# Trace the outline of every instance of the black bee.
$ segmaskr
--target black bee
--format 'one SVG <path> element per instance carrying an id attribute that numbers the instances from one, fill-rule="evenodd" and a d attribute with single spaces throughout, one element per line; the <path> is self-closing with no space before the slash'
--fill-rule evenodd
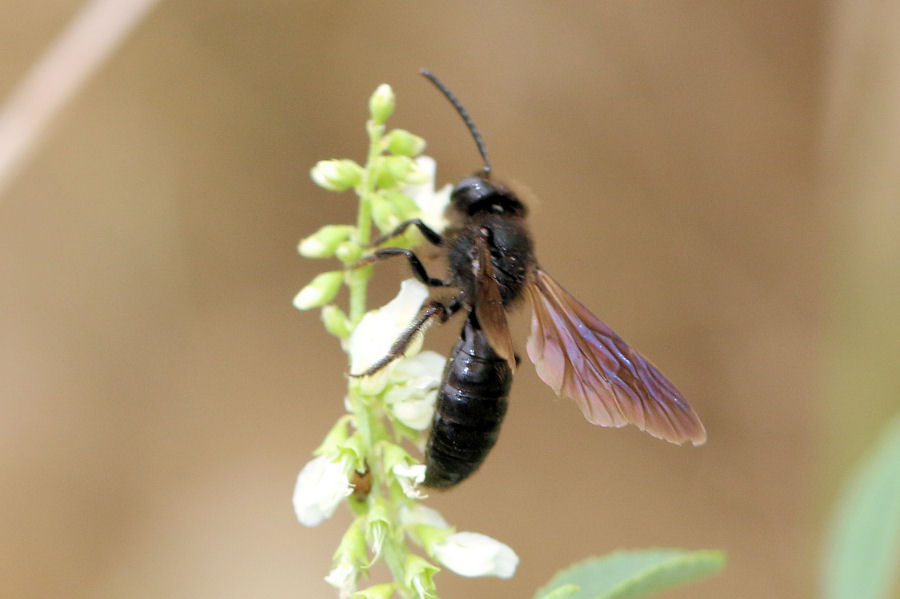
<path id="1" fill-rule="evenodd" d="M 414 252 L 402 248 L 382 247 L 358 265 L 397 255 L 406 256 L 416 277 L 428 286 L 458 288 L 458 293 L 446 304 L 431 299 L 386 356 L 359 377 L 372 374 L 403 353 L 415 336 L 435 318 L 443 322 L 462 308 L 467 314 L 459 340 L 453 349 L 445 369 L 426 451 L 426 487 L 449 487 L 457 484 L 477 470 L 495 443 L 507 406 L 507 398 L 519 357 L 515 354 L 505 312 L 526 296 L 534 310 L 527 350 L 540 378 L 559 395 L 573 399 L 591 424 L 616 427 L 632 424 L 654 436 L 678 444 L 690 441 L 696 446 L 705 442 L 707 436 L 701 421 L 676 388 L 661 373 L 558 284 L 537 264 L 526 222 L 527 208 L 507 187 L 490 179 L 491 169 L 483 141 L 467 113 L 450 91 L 429 71 L 421 71 L 454 105 L 476 142 L 483 161 L 482 171 L 459 182 L 452 193 L 450 208 L 455 224 L 443 237 L 418 220 L 403 222 L 395 231 L 374 242 L 376 246 L 416 225 L 427 241 L 446 250 L 450 272 L 447 280 L 430 277 Z"/>

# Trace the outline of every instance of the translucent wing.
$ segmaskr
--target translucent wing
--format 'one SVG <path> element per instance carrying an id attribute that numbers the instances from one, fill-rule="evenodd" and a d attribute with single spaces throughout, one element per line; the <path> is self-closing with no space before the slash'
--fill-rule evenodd
<path id="1" fill-rule="evenodd" d="M 698 446 L 706 441 L 706 432 L 699 418 L 676 388 L 648 361 L 630 347 L 617 335 L 542 270 L 536 269 L 526 291 L 533 308 L 531 335 L 527 344 L 527 350 L 540 378 L 559 395 L 574 399 L 589 422 L 605 426 L 620 427 L 630 423 L 658 438 L 679 444 L 689 441 Z"/>
<path id="2" fill-rule="evenodd" d="M 506 360 L 512 371 L 516 368 L 514 348 L 498 283 L 493 276 L 487 237 L 478 237 L 476 244 L 476 258 L 473 263 L 476 285 L 476 300 L 474 304 L 475 314 L 489 344 L 496 354 Z"/>

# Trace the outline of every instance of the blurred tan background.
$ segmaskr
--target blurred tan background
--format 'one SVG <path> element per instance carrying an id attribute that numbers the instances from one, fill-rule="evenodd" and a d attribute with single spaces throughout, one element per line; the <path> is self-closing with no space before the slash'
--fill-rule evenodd
<path id="1" fill-rule="evenodd" d="M 315 315 L 292 309 L 293 294 L 327 264 L 298 258 L 295 242 L 325 223 L 350 222 L 356 213 L 353 198 L 319 191 L 307 170 L 322 157 L 365 158 L 366 99 L 379 82 L 392 83 L 399 105 L 390 123 L 426 137 L 442 183 L 456 180 L 479 166 L 474 146 L 453 110 L 416 72 L 427 65 L 459 95 L 483 133 L 499 178 L 520 183 L 533 197 L 533 228 L 542 264 L 618 332 L 652 358 L 687 395 L 707 425 L 710 441 L 702 448 L 677 448 L 631 430 L 603 430 L 588 425 L 574 406 L 554 400 L 528 365 L 520 370 L 499 444 L 477 477 L 432 501 L 459 529 L 485 532 L 512 545 L 522 560 L 512 581 L 437 578 L 443 597 L 528 597 L 558 569 L 579 558 L 623 547 L 668 546 L 726 549 L 731 561 L 724 575 L 670 597 L 794 598 L 814 596 L 822 524 L 841 476 L 896 401 L 897 302 L 896 180 L 900 46 L 889 30 L 897 9 L 812 2 L 424 3 L 162 2 L 55 120 L 0 202 L 0 597 L 333 597 L 323 578 L 349 515 L 345 508 L 315 530 L 297 525 L 289 502 L 296 474 L 342 410 L 344 358 Z M 81 3 L 4 0 L 0 22 L 0 97 L 7 96 Z M 388 299 L 407 270 L 399 264 L 379 268 L 374 298 Z M 452 325 L 430 334 L 429 348 L 448 350 L 459 330 Z M 528 316 L 517 316 L 517 344 L 524 345 Z"/>

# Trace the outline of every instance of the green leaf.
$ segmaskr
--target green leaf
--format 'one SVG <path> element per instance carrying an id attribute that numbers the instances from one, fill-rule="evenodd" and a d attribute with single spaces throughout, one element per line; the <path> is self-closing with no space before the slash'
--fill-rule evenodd
<path id="1" fill-rule="evenodd" d="M 718 572 L 726 562 L 724 553 L 717 551 L 690 551 L 678 549 L 650 549 L 646 550 L 620 551 L 601 557 L 590 558 L 558 573 L 551 581 L 536 593 L 535 597 L 545 599 L 546 594 L 553 598 L 552 592 L 557 592 L 562 585 L 575 585 L 581 588 L 577 593 L 560 595 L 577 599 L 637 599 Z"/>
<path id="2" fill-rule="evenodd" d="M 542 596 L 538 599 L 568 599 L 575 595 L 580 589 L 577 585 L 571 584 L 566 584 Z"/>
<path id="3" fill-rule="evenodd" d="M 887 597 L 897 581 L 900 558 L 900 417 L 896 417 L 853 475 L 844 490 L 833 517 L 823 565 L 823 590 L 825 599 L 881 599 Z"/>

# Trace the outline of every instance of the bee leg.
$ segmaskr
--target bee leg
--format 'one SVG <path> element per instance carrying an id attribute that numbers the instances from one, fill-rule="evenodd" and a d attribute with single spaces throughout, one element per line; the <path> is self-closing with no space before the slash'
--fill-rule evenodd
<path id="1" fill-rule="evenodd" d="M 441 279 L 430 277 L 420 260 L 413 251 L 404 248 L 389 247 L 378 249 L 370 255 L 360 260 L 353 265 L 353 269 L 363 266 L 397 255 L 402 255 L 406 257 L 409 262 L 415 277 L 421 282 L 427 286 L 432 287 L 443 287 L 452 286 L 452 283 Z"/>
<path id="2" fill-rule="evenodd" d="M 428 327 L 433 319 L 437 318 L 441 323 L 445 322 L 460 309 L 462 304 L 459 298 L 453 298 L 447 306 L 436 300 L 429 301 L 423 305 L 419 315 L 407 328 L 391 347 L 388 354 L 362 373 L 349 375 L 353 377 L 362 377 L 374 374 L 396 359 L 402 356 L 416 337 Z"/>
<path id="3" fill-rule="evenodd" d="M 444 239 L 439 234 L 429 227 L 420 219 L 412 219 L 401 222 L 393 231 L 378 238 L 366 247 L 376 247 L 388 240 L 403 234 L 409 226 L 416 226 L 428 242 L 438 246 L 442 245 Z"/>

